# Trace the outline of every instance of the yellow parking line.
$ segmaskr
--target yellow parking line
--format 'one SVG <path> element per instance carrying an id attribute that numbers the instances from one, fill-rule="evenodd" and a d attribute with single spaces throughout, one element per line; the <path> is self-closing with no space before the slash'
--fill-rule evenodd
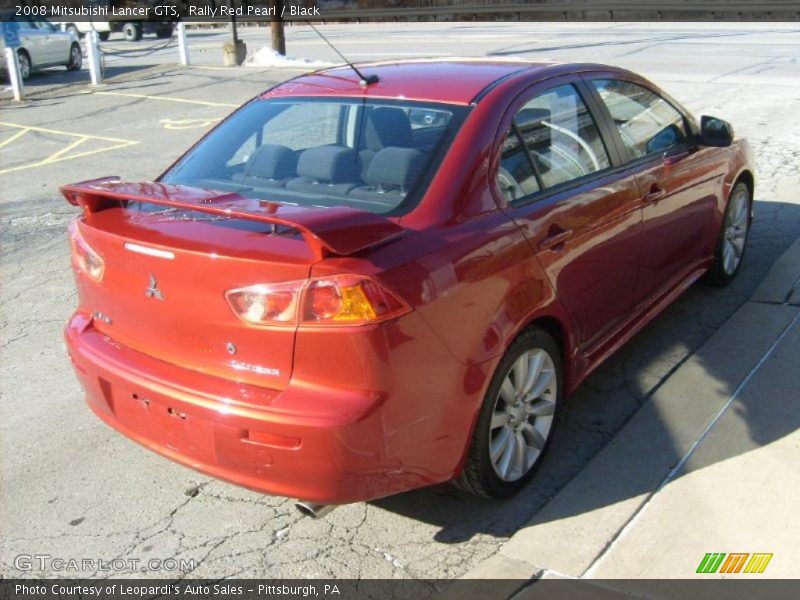
<path id="1" fill-rule="evenodd" d="M 30 131 L 40 132 L 69 137 L 78 138 L 65 147 L 55 152 L 41 160 L 0 170 L 0 174 L 3 174 L 48 165 L 53 163 L 87 156 L 99 153 L 127 147 L 141 142 L 109 137 L 74 133 L 33 126 L 27 126 L 4 122 L 0 122 L 0 126 L 11 127 L 21 130 L 10 138 L 0 143 L 0 148 Z M 111 142 L 112 146 L 81 152 L 67 156 L 64 155 L 88 140 L 95 140 Z"/>
<path id="2" fill-rule="evenodd" d="M 89 138 L 86 137 L 81 137 L 70 144 L 64 148 L 52 154 L 42 161 L 45 163 L 57 162 L 60 157 L 72 150 L 84 142 Z"/>
<path id="3" fill-rule="evenodd" d="M 0 142 L 0 148 L 1 148 L 15 140 L 28 132 L 28 129 L 22 129 L 16 133 L 9 138 Z"/>
<path id="4" fill-rule="evenodd" d="M 104 136 L 100 136 L 91 134 L 82 134 L 33 126 L 23 125 L 5 122 L 0 122 L 0 126 L 11 127 L 28 131 L 34 131 L 53 134 L 56 135 L 64 135 L 74 137 L 82 137 L 120 143 L 139 143 L 123 139 Z"/>
<path id="5" fill-rule="evenodd" d="M 199 105 L 210 106 L 232 107 L 236 108 L 240 106 L 240 104 L 223 103 L 208 101 L 197 100 L 165 96 L 150 95 L 130 93 L 103 91 L 88 92 L 88 93 L 115 96 L 135 98 L 166 101 Z"/>

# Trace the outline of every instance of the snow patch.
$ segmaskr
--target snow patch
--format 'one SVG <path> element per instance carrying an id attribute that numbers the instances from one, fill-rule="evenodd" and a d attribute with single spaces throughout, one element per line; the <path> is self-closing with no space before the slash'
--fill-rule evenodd
<path id="1" fill-rule="evenodd" d="M 244 62 L 244 66 L 249 67 L 307 68 L 320 68 L 334 66 L 339 63 L 334 63 L 322 61 L 312 61 L 307 59 L 290 57 L 280 54 L 266 45 L 248 57 Z"/>

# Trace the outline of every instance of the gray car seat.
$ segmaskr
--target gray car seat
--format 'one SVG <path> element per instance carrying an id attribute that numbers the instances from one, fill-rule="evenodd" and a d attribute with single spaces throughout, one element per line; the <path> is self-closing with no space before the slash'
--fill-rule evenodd
<path id="1" fill-rule="evenodd" d="M 255 150 L 248 159 L 243 172 L 235 174 L 232 179 L 241 184 L 256 187 L 283 187 L 290 178 L 296 177 L 298 157 L 296 152 L 285 146 L 265 144 Z"/>

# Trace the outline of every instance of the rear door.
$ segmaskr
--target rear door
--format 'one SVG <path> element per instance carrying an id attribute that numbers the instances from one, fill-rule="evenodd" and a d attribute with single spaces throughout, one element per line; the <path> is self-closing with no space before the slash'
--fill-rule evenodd
<path id="1" fill-rule="evenodd" d="M 644 304 L 661 291 L 671 288 L 707 255 L 713 233 L 713 218 L 720 178 L 724 176 L 724 163 L 714 160 L 714 154 L 700 149 L 693 140 L 692 124 L 687 114 L 678 109 L 673 102 L 641 83 L 622 79 L 618 73 L 592 78 L 590 83 L 615 126 L 615 135 L 625 162 L 636 172 L 643 209 L 643 231 L 640 270 L 635 293 L 635 304 Z"/>
<path id="2" fill-rule="evenodd" d="M 572 318 L 582 349 L 587 350 L 599 343 L 629 314 L 636 275 L 640 241 L 641 212 L 635 177 L 619 170 L 616 149 L 605 142 L 607 124 L 596 119 L 587 93 L 577 78 L 561 78 L 550 83 L 535 86 L 512 106 L 514 117 L 502 150 L 497 178 L 498 187 L 506 202 L 506 211 L 522 229 L 562 303 Z"/>
<path id="3" fill-rule="evenodd" d="M 15 19 L 19 25 L 19 34 L 21 45 L 30 55 L 32 66 L 37 67 L 48 63 L 46 43 L 46 34 L 37 27 L 32 20 L 26 17 L 16 17 Z"/>

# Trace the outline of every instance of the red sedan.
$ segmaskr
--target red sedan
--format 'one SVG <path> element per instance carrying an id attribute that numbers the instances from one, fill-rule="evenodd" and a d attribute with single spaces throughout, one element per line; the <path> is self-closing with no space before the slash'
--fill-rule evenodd
<path id="1" fill-rule="evenodd" d="M 65 330 L 69 351 L 93 412 L 124 435 L 176 461 L 249 488 L 326 505 L 371 499 L 451 479 L 478 495 L 505 498 L 530 481 L 550 441 L 560 405 L 588 374 L 702 275 L 716 284 L 727 284 L 740 268 L 751 218 L 754 180 L 751 151 L 724 120 L 706 116 L 699 121 L 655 85 L 628 71 L 601 65 L 465 60 L 434 60 L 362 65 L 363 79 L 347 66 L 320 71 L 278 85 L 244 105 L 202 139 L 155 182 L 131 183 L 109 178 L 62 187 L 65 197 L 83 210 L 69 231 L 80 305 Z"/>

